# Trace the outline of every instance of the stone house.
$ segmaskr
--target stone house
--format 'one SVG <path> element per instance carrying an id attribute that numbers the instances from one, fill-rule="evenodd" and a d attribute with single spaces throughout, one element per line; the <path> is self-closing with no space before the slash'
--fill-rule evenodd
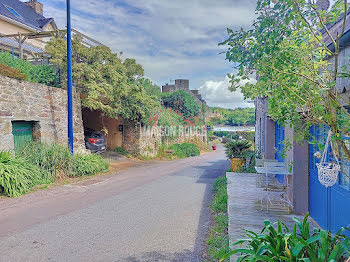
<path id="1" fill-rule="evenodd" d="M 53 18 L 47 18 L 43 16 L 43 4 L 42 4 L 36 0 L 30 0 L 27 2 L 22 2 L 18 0 L 0 0 L 0 35 L 6 35 L 6 37 L 0 37 L 0 50 L 3 50 L 13 52 L 18 56 L 26 58 L 33 57 L 34 54 L 43 53 L 45 48 L 45 44 L 49 39 L 49 37 L 44 38 L 32 37 L 27 36 L 30 33 L 36 33 L 57 30 L 57 26 Z M 14 35 L 17 34 L 17 36 L 10 37 L 10 35 Z"/>
<path id="2" fill-rule="evenodd" d="M 304 214 L 309 211 L 312 218 L 323 228 L 334 232 L 344 226 L 350 226 L 350 162 L 343 158 L 341 160 L 341 171 L 336 185 L 327 188 L 320 184 L 317 177 L 318 173 L 316 163 L 321 161 L 313 155 L 318 150 L 315 145 L 308 144 L 306 140 L 304 144 L 297 143 L 294 134 L 294 127 L 287 126 L 282 126 L 272 120 L 269 116 L 267 108 L 267 100 L 264 98 L 259 98 L 255 100 L 256 116 L 256 124 L 255 128 L 256 132 L 256 150 L 264 159 L 276 159 L 280 162 L 285 162 L 292 166 L 293 175 L 292 180 L 289 185 L 291 189 L 291 199 L 293 199 L 294 212 L 300 214 Z M 340 61 L 340 67 L 350 63 L 350 16 L 348 11 L 349 18 L 346 27 L 345 33 L 340 40 L 340 44 L 341 48 L 339 57 Z M 349 103 L 350 91 L 350 82 L 346 79 L 338 79 L 337 88 L 339 93 L 347 99 L 343 99 Z M 321 143 L 324 144 L 327 136 L 327 127 L 321 126 L 315 126 L 310 129 L 310 133 Z M 286 156 L 284 159 L 279 155 L 284 151 L 284 147 L 283 141 L 290 141 L 292 145 L 290 150 L 286 150 Z M 338 20 L 329 30 L 333 33 L 338 30 L 342 21 Z M 346 137 L 346 142 L 350 147 L 350 138 Z M 327 47 L 332 48 L 331 44 L 326 40 Z M 350 104 L 345 104 L 345 106 L 350 108 Z"/>

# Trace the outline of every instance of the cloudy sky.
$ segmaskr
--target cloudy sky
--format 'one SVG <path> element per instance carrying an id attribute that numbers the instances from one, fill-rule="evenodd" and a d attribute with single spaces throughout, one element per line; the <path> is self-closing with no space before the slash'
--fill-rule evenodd
<path id="1" fill-rule="evenodd" d="M 224 55 L 219 53 L 225 50 L 223 46 L 218 46 L 219 42 L 225 40 L 227 27 L 235 29 L 246 28 L 251 24 L 254 18 L 254 11 L 256 0 L 131 0 L 72 0 L 72 27 L 86 34 L 107 45 L 115 52 L 123 52 L 122 58 L 130 57 L 135 58 L 144 67 L 146 76 L 150 78 L 160 86 L 178 78 L 190 79 L 190 89 L 199 89 L 209 106 L 218 106 L 230 108 L 252 106 L 243 100 L 243 96 L 238 92 L 232 93 L 227 90 L 228 84 L 227 73 L 231 73 L 233 69 L 231 64 L 226 61 Z M 44 15 L 48 17 L 54 17 L 60 28 L 65 27 L 65 0 L 40 0 L 44 5 Z"/>

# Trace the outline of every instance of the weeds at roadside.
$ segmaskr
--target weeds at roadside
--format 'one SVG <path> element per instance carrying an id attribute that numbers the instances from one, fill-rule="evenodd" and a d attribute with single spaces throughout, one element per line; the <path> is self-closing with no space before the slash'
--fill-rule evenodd
<path id="1" fill-rule="evenodd" d="M 108 164 L 101 156 L 92 154 L 78 154 L 72 155 L 66 147 L 55 144 L 44 144 L 43 143 L 29 143 L 20 150 L 15 155 L 10 152 L 0 152 L 0 195 L 15 197 L 22 195 L 29 192 L 34 189 L 44 189 L 50 184 L 58 180 L 73 177 L 90 176 L 108 171 Z"/>
<path id="2" fill-rule="evenodd" d="M 213 190 L 214 198 L 210 208 L 213 218 L 213 227 L 210 229 L 209 234 L 206 240 L 207 245 L 208 261 L 218 261 L 226 254 L 230 251 L 229 247 L 228 226 L 227 201 L 227 180 L 225 176 L 217 178 L 213 185 Z"/>
<path id="3" fill-rule="evenodd" d="M 130 154 L 129 152 L 122 147 L 118 147 L 114 149 L 114 151 L 121 155 L 126 156 L 128 157 Z"/>

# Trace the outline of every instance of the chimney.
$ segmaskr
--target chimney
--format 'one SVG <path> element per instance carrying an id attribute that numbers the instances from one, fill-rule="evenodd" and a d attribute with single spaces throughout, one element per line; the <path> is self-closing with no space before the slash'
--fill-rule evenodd
<path id="1" fill-rule="evenodd" d="M 31 0 L 27 2 L 25 2 L 26 5 L 30 7 L 37 13 L 41 15 L 43 15 L 43 4 L 42 4 L 36 0 Z"/>

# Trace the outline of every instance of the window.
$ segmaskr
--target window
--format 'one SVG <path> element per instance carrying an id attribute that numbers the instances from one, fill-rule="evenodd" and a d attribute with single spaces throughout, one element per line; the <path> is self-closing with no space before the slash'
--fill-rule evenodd
<path id="1" fill-rule="evenodd" d="M 5 5 L 5 6 L 12 14 L 18 18 L 22 18 L 21 17 L 17 12 L 17 11 L 10 7 Z"/>

